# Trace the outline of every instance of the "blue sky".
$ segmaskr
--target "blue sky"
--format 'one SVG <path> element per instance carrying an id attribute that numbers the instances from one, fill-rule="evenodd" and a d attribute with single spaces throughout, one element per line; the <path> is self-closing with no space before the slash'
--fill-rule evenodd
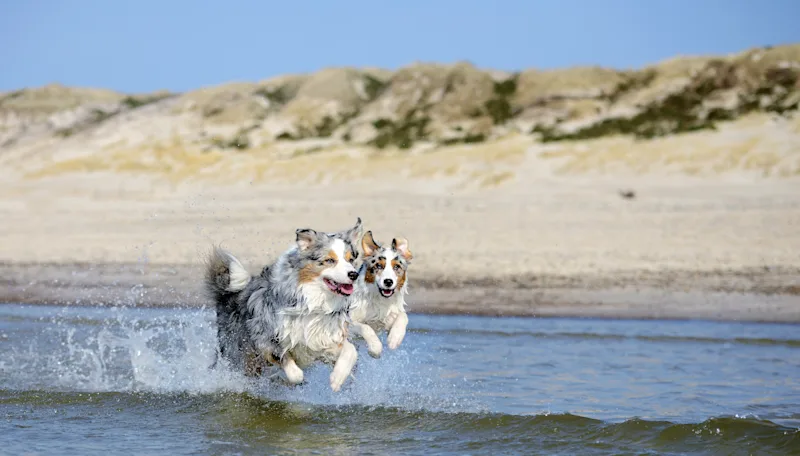
<path id="1" fill-rule="evenodd" d="M 310 72 L 326 66 L 375 66 L 394 69 L 416 61 L 452 62 L 466 59 L 479 66 L 510 70 L 596 64 L 620 68 L 635 68 L 679 54 L 715 54 L 733 52 L 756 46 L 800 42 L 800 0 L 671 0 L 449 1 L 289 1 L 119 0 L 5 0 L 0 4 L 0 91 L 58 82 L 69 85 L 103 87 L 129 92 L 165 89 L 180 91 L 236 80 L 258 80 L 285 73 Z"/>

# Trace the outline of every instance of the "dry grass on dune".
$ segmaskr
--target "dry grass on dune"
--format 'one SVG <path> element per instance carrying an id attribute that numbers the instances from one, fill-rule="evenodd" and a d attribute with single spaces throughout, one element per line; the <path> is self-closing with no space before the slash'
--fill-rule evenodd
<path id="1" fill-rule="evenodd" d="M 3 109 L 29 115 L 45 115 L 67 109 L 71 109 L 86 103 L 95 103 L 116 102 L 122 100 L 126 95 L 111 90 L 103 89 L 72 87 L 67 87 L 60 84 L 50 84 L 38 88 L 6 93 L 2 105 Z"/>
<path id="2" fill-rule="evenodd" d="M 625 173 L 639 175 L 670 173 L 697 176 L 714 176 L 736 173 L 767 177 L 791 177 L 800 175 L 800 117 L 781 119 L 759 114 L 745 117 L 713 131 L 702 131 L 648 140 L 639 140 L 620 136 L 584 141 L 567 141 L 551 144 L 540 144 L 530 137 L 516 134 L 485 143 L 444 146 L 413 151 L 337 145 L 327 146 L 310 141 L 276 143 L 272 146 L 241 151 L 199 150 L 195 147 L 183 145 L 178 138 L 143 150 L 112 146 L 102 153 L 63 160 L 52 159 L 30 169 L 25 177 L 35 179 L 90 172 L 110 172 L 141 175 L 174 183 L 197 181 L 225 184 L 233 183 L 322 185 L 396 178 L 427 182 L 456 190 L 496 188 L 526 177 L 526 170 L 531 166 L 549 170 L 557 175 Z"/>
<path id="3" fill-rule="evenodd" d="M 625 80 L 625 73 L 613 69 L 600 67 L 573 67 L 546 71 L 530 70 L 523 71 L 517 81 L 518 89 L 513 99 L 514 103 L 519 106 L 529 106 L 539 100 L 558 95 L 568 94 L 579 95 L 594 95 L 594 93 L 610 93 Z"/>
<path id="4" fill-rule="evenodd" d="M 35 179 L 70 174 L 90 172 L 111 172 L 141 174 L 149 176 L 162 176 L 174 181 L 180 181 L 191 176 L 196 176 L 203 170 L 225 160 L 224 153 L 216 151 L 201 153 L 177 145 L 156 145 L 146 150 L 140 150 L 120 149 L 107 153 L 56 161 L 26 173 L 25 177 Z"/>
<path id="5" fill-rule="evenodd" d="M 434 181 L 438 179 L 469 180 L 477 176 L 482 178 L 505 172 L 511 174 L 511 170 L 525 158 L 525 150 L 531 143 L 523 138 L 512 138 L 502 142 L 470 146 L 459 146 L 445 147 L 416 154 L 386 151 L 378 152 L 365 148 L 357 152 L 355 157 L 348 155 L 348 150 L 342 149 L 302 156 L 287 160 L 262 160 L 256 163 L 244 161 L 238 162 L 228 175 L 238 175 L 257 183 L 282 182 L 300 182 L 334 184 L 373 179 L 389 181 L 393 178 Z"/>
<path id="6" fill-rule="evenodd" d="M 558 159 L 557 173 L 568 174 L 630 172 L 642 175 L 662 171 L 698 176 L 714 176 L 737 172 L 766 177 L 783 177 L 800 176 L 800 151 L 797 133 L 800 129 L 800 118 L 789 120 L 776 120 L 764 115 L 755 115 L 725 126 L 717 132 L 695 132 L 652 140 L 637 140 L 624 137 L 611 137 L 588 142 L 574 142 L 545 147 L 538 155 L 544 159 Z"/>
<path id="7" fill-rule="evenodd" d="M 239 153 L 193 150 L 176 143 L 157 145 L 146 150 L 119 149 L 105 153 L 52 162 L 27 173 L 26 177 L 33 179 L 88 172 L 112 172 L 128 174 L 142 174 L 152 177 L 164 178 L 173 183 L 199 179 L 217 182 L 221 184 L 239 181 L 258 183 L 340 183 L 383 176 L 426 180 L 440 178 L 470 180 L 476 179 L 479 187 L 495 186 L 514 177 L 513 168 L 524 160 L 526 148 L 532 143 L 528 138 L 517 136 L 491 143 L 443 147 L 411 155 L 402 151 L 376 151 L 368 148 L 350 149 L 335 147 L 286 159 L 277 158 L 267 149 Z"/>

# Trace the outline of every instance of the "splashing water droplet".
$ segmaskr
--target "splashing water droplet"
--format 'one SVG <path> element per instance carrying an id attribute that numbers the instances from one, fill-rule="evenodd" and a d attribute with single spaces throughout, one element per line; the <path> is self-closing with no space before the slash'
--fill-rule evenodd
<path id="1" fill-rule="evenodd" d="M 339 393 L 332 392 L 329 385 L 330 366 L 318 364 L 306 370 L 306 383 L 295 388 L 265 379 L 248 379 L 241 373 L 230 370 L 222 358 L 213 369 L 217 356 L 215 312 L 203 309 L 141 309 L 123 305 L 114 307 L 66 307 L 56 312 L 50 310 L 44 320 L 44 335 L 28 342 L 27 347 L 16 346 L 0 365 L 0 374 L 13 374 L 12 381 L 30 388 L 91 392 L 123 392 L 138 391 L 158 393 L 184 392 L 198 394 L 223 392 L 248 393 L 273 400 L 319 405 L 350 405 L 387 406 L 407 409 L 451 412 L 487 410 L 487 408 L 464 396 L 464 388 L 455 386 L 440 373 L 434 364 L 425 361 L 430 347 L 410 345 L 384 355 L 381 360 L 371 360 L 362 347 L 354 375 Z M 141 286 L 134 286 L 131 291 L 140 290 Z"/>

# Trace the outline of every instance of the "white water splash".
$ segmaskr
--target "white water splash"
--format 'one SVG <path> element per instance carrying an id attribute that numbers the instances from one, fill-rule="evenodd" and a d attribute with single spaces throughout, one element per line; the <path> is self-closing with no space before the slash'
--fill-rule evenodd
<path id="1" fill-rule="evenodd" d="M 335 393 L 330 390 L 328 379 L 331 367 L 319 364 L 306 371 L 306 383 L 296 388 L 265 379 L 249 379 L 226 368 L 222 361 L 212 370 L 216 355 L 216 329 L 214 313 L 207 310 L 104 308 L 46 308 L 28 307 L 28 315 L 18 315 L 34 334 L 24 343 L 18 330 L 9 335 L 10 347 L 0 362 L 0 373 L 7 379 L 2 383 L 15 389 L 32 389 L 91 392 L 135 392 L 204 394 L 222 392 L 245 392 L 272 400 L 319 405 L 352 405 L 385 406 L 419 410 L 455 411 L 478 411 L 472 394 L 464 395 L 469 388 L 459 380 L 445 380 L 431 361 L 436 358 L 422 345 L 406 344 L 397 351 L 385 350 L 382 359 L 370 358 L 362 347 L 359 351 L 359 359 L 353 378 L 349 379 L 342 391 Z M 48 309 L 47 315 L 42 315 L 41 309 Z"/>
<path id="2" fill-rule="evenodd" d="M 158 393 L 180 392 L 205 393 L 220 391 L 246 392 L 249 383 L 241 376 L 224 369 L 208 369 L 214 360 L 216 347 L 213 314 L 203 310 L 177 310 L 172 312 L 130 309 L 122 307 L 100 309 L 80 308 L 64 308 L 55 315 L 31 319 L 39 331 L 25 343 L 12 348 L 0 371 L 7 370 L 16 388 L 96 392 L 123 392 L 142 391 Z M 100 320 L 97 314 L 112 315 Z M 157 315 L 136 315 L 141 313 Z"/>
<path id="3" fill-rule="evenodd" d="M 450 412 L 469 411 L 473 412 L 486 411 L 484 407 L 478 407 L 472 393 L 472 385 L 465 385 L 463 380 L 449 381 L 442 378 L 436 365 L 426 362 L 429 357 L 423 354 L 425 346 L 413 348 L 399 349 L 395 351 L 385 350 L 380 359 L 370 358 L 363 346 L 359 350 L 359 359 L 353 376 L 339 393 L 332 392 L 328 385 L 330 367 L 322 365 L 315 366 L 306 372 L 306 383 L 297 387 L 289 388 L 274 384 L 268 385 L 264 391 L 270 398 L 292 402 L 300 402 L 318 405 L 339 405 L 391 406 L 409 410 L 420 410 Z"/>

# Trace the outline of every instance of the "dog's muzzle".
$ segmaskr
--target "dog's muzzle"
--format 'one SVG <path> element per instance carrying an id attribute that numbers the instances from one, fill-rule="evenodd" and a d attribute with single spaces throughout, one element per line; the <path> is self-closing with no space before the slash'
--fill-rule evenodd
<path id="1" fill-rule="evenodd" d="M 333 292 L 345 296 L 349 296 L 353 293 L 354 289 L 353 284 L 346 284 L 337 282 L 327 278 L 324 278 L 323 281 L 328 288 Z"/>
<path id="2" fill-rule="evenodd" d="M 382 296 L 386 298 L 390 297 L 395 293 L 395 289 L 391 288 L 383 288 L 379 286 L 377 288 L 379 292 Z"/>

